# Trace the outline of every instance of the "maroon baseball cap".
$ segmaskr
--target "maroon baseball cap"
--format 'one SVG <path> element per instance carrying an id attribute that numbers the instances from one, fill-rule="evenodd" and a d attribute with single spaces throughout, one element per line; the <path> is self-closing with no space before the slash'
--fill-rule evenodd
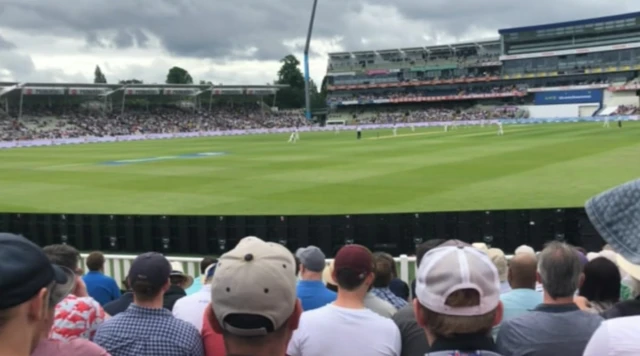
<path id="1" fill-rule="evenodd" d="M 373 260 L 373 256 L 369 249 L 361 245 L 351 244 L 342 247 L 335 256 L 334 263 L 334 271 L 337 272 L 344 269 L 349 269 L 359 274 L 364 278 L 368 274 L 373 272 L 373 268 L 374 264 Z"/>

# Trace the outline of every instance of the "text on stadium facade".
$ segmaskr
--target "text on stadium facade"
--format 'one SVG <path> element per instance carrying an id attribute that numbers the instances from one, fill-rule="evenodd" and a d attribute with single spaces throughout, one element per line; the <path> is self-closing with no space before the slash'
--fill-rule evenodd
<path id="1" fill-rule="evenodd" d="M 69 88 L 69 95 L 104 95 L 109 90 L 106 88 Z"/>
<path id="2" fill-rule="evenodd" d="M 25 95 L 64 95 L 65 93 L 65 89 L 61 87 L 24 87 L 21 92 Z"/>

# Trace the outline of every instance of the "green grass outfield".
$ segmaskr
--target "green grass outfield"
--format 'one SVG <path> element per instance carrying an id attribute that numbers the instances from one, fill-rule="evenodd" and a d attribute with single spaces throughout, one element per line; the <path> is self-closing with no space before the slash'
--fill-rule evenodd
<path id="1" fill-rule="evenodd" d="M 391 131 L 364 131 L 364 140 L 356 141 L 354 132 L 330 133 L 302 133 L 300 143 L 286 144 L 288 134 L 146 141 L 0 150 L 0 212 L 165 214 L 335 214 L 557 207 L 581 206 L 587 198 L 603 190 L 640 176 L 640 123 L 626 122 L 623 128 L 604 129 L 597 123 L 554 124 L 523 126 L 505 126 L 506 135 L 498 138 L 495 127 L 463 128 L 445 133 L 441 128 L 420 129 L 413 133 L 408 129 L 400 129 L 398 137 L 391 137 Z M 225 151 L 227 155 L 187 159 L 173 159 L 175 155 Z M 155 161 L 110 165 L 102 164 L 108 161 L 154 159 Z"/>

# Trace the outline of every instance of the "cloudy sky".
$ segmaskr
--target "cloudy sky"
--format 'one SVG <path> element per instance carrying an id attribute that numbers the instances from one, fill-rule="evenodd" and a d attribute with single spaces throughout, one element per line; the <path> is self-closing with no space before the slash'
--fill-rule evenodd
<path id="1" fill-rule="evenodd" d="M 301 56 L 313 0 L 0 0 L 0 80 L 62 82 L 66 81 L 91 82 L 95 65 L 100 65 L 109 82 L 133 78 L 141 79 L 148 83 L 162 83 L 170 66 L 176 65 L 187 69 L 196 81 L 205 80 L 227 84 L 263 84 L 274 81 L 279 65 L 278 60 L 290 52 Z M 449 43 L 477 39 L 497 38 L 497 29 L 609 15 L 640 10 L 639 0 L 393 0 L 319 0 L 312 44 L 311 71 L 313 79 L 320 81 L 326 70 L 326 53 L 347 50 L 384 49 Z"/>

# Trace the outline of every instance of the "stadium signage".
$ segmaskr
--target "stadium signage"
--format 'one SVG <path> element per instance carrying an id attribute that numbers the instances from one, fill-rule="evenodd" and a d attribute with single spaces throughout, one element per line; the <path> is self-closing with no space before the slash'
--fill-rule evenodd
<path id="1" fill-rule="evenodd" d="M 354 85 L 339 85 L 327 86 L 328 91 L 337 90 L 348 90 L 365 89 L 384 88 L 403 87 L 422 86 L 446 84 L 457 84 L 468 83 L 487 82 L 499 80 L 502 78 L 495 76 L 493 77 L 463 78 L 459 78 L 447 80 L 433 80 L 421 81 L 403 82 L 381 83 L 364 84 Z"/>
<path id="2" fill-rule="evenodd" d="M 167 89 L 163 89 L 163 95 L 187 96 L 193 96 L 200 90 L 196 89 L 174 88 L 165 88 Z"/>
<path id="3" fill-rule="evenodd" d="M 245 89 L 244 93 L 248 95 L 272 95 L 277 92 L 276 91 L 275 89 L 257 88 L 249 88 Z"/>
<path id="4" fill-rule="evenodd" d="M 592 103 L 598 103 L 602 102 L 603 96 L 603 90 L 599 89 L 592 90 L 570 90 L 564 91 L 540 92 L 535 94 L 534 105 L 546 105 L 569 104 Z"/>
<path id="5" fill-rule="evenodd" d="M 610 91 L 616 92 L 619 91 L 633 91 L 640 90 L 640 84 L 630 84 L 626 85 L 618 86 L 613 86 L 608 89 Z"/>
<path id="6" fill-rule="evenodd" d="M 636 48 L 640 48 L 640 42 L 635 42 L 637 43 L 632 43 L 620 45 L 613 45 L 593 47 L 589 48 L 575 49 L 555 51 L 534 53 L 514 55 L 506 55 L 498 57 L 502 61 L 509 60 L 522 59 L 539 58 L 548 57 L 569 55 L 574 54 L 580 54 L 611 51 L 619 50 Z"/>
<path id="7" fill-rule="evenodd" d="M 126 95 L 159 95 L 161 90 L 158 88 L 127 88 L 125 91 Z"/>
<path id="8" fill-rule="evenodd" d="M 365 72 L 367 73 L 366 74 L 370 76 L 375 75 L 380 75 L 389 74 L 389 71 L 385 70 L 369 70 Z"/>
<path id="9" fill-rule="evenodd" d="M 333 73 L 327 73 L 327 76 L 335 76 L 333 77 L 340 76 L 354 76 L 357 74 L 354 72 L 335 72 Z"/>
<path id="10" fill-rule="evenodd" d="M 228 88 L 230 89 L 214 88 L 216 89 L 212 89 L 211 95 L 240 95 L 244 94 L 244 93 L 243 89 L 239 88 Z"/>
<path id="11" fill-rule="evenodd" d="M 64 95 L 65 91 L 64 88 L 60 87 L 24 87 L 21 92 L 25 95 Z"/>
<path id="12" fill-rule="evenodd" d="M 107 92 L 108 88 L 69 88 L 69 95 L 86 95 L 90 96 L 95 95 L 95 96 L 99 95 L 103 95 Z"/>
<path id="13" fill-rule="evenodd" d="M 609 88 L 609 84 L 595 84 L 593 85 L 579 85 L 571 86 L 553 87 L 529 88 L 527 92 L 546 92 L 557 91 L 578 90 L 601 89 Z"/>

